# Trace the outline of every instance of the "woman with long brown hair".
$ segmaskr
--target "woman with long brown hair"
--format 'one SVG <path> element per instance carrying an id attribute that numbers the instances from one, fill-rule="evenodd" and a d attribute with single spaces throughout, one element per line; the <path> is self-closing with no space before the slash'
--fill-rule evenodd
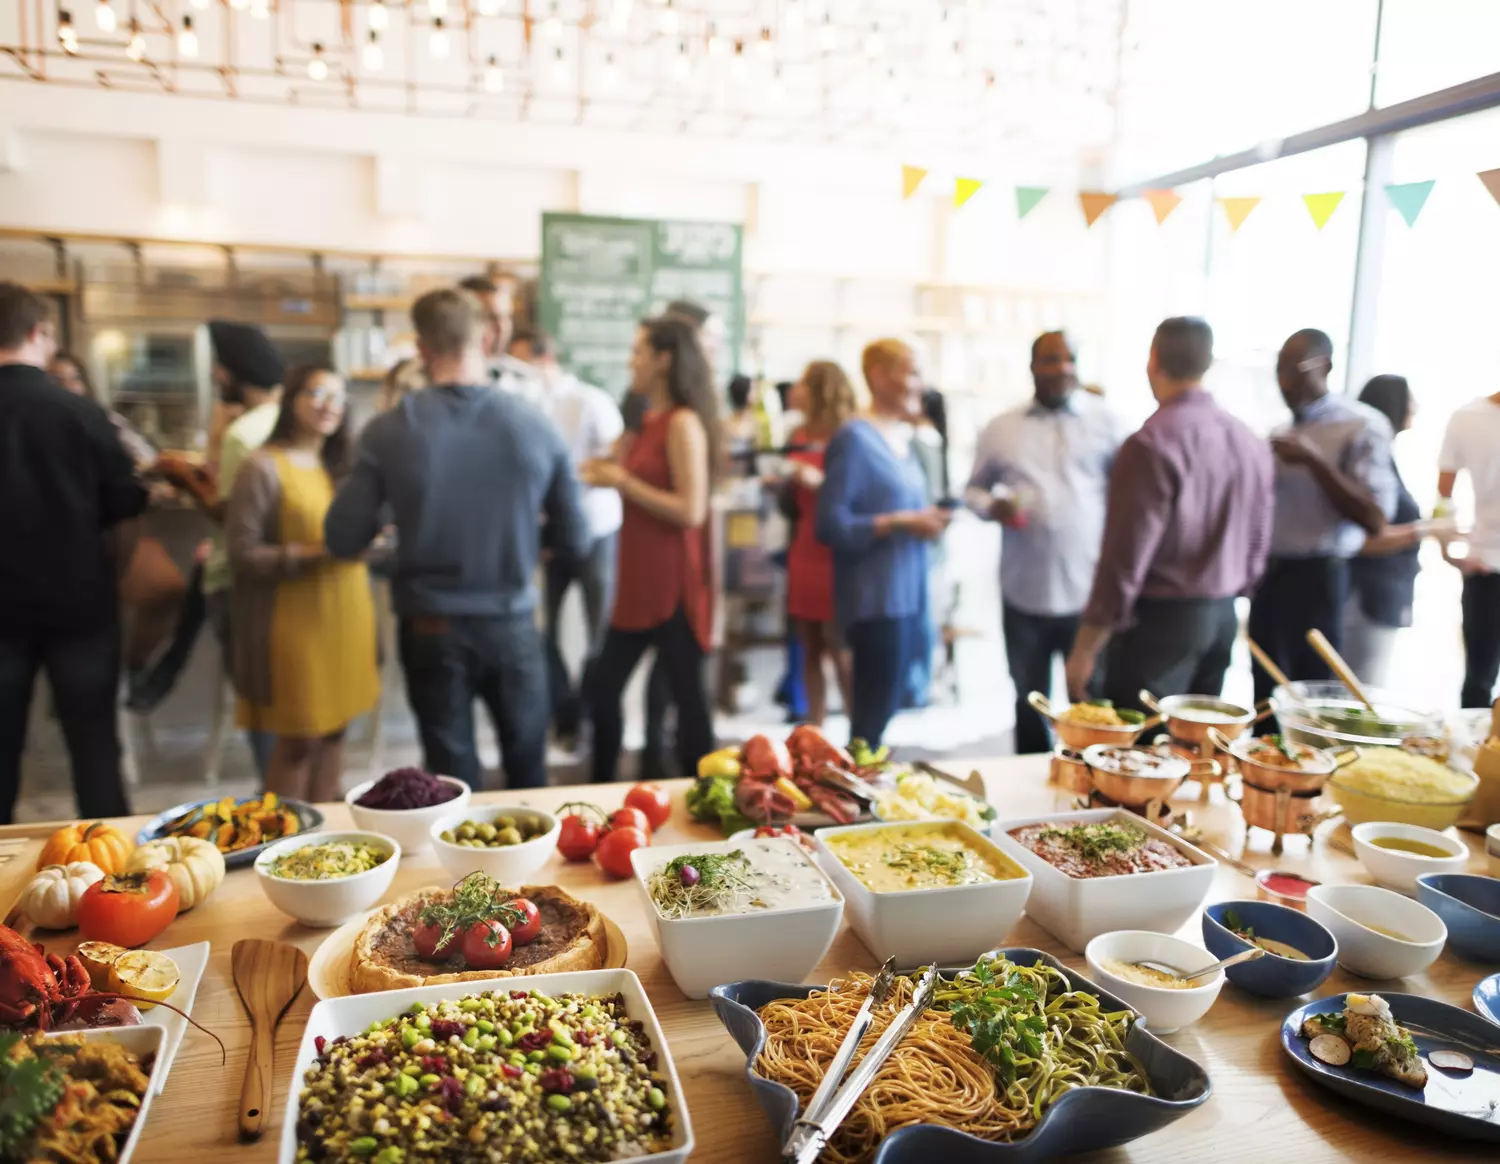
<path id="1" fill-rule="evenodd" d="M 623 728 L 621 696 L 645 650 L 655 647 L 678 711 L 677 749 L 685 775 L 694 771 L 698 758 L 712 750 L 713 736 L 703 665 L 711 645 L 713 588 L 710 576 L 709 497 L 720 440 L 718 414 L 710 368 L 694 327 L 682 318 L 667 316 L 642 323 L 631 355 L 632 389 L 648 401 L 640 432 L 623 445 L 618 459 L 587 461 L 579 473 L 585 485 L 617 488 L 624 500 L 616 600 L 611 626 L 588 680 L 594 736 L 593 781 L 606 782 L 616 778 Z"/>
<path id="2" fill-rule="evenodd" d="M 817 495 L 824 478 L 824 451 L 829 440 L 857 408 L 854 388 L 840 366 L 830 361 L 810 362 L 788 396 L 791 407 L 804 415 L 803 425 L 790 439 L 796 450 L 788 455 L 792 465 L 789 480 L 796 512 L 796 532 L 787 554 L 788 616 L 795 620 L 803 648 L 802 664 L 809 722 L 821 725 L 827 713 L 827 687 L 823 660 L 831 660 L 846 714 L 852 705 L 849 655 L 837 636 L 834 608 L 833 551 L 816 538 Z"/>
<path id="3" fill-rule="evenodd" d="M 324 520 L 338 484 L 350 468 L 351 448 L 345 384 L 330 368 L 297 367 L 286 379 L 280 411 L 271 435 L 236 476 L 228 505 L 225 531 L 234 581 L 231 596 L 234 623 L 233 664 L 241 727 L 276 735 L 266 778 L 268 790 L 320 802 L 338 797 L 343 765 L 343 739 L 348 723 L 377 704 L 379 692 L 373 607 L 365 564 L 331 559 L 323 542 Z"/>

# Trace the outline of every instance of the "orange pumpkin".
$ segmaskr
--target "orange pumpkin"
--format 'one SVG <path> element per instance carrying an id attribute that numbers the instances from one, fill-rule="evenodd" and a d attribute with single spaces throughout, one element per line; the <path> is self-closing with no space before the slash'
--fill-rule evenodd
<path id="1" fill-rule="evenodd" d="M 56 831 L 45 844 L 38 859 L 38 869 L 51 864 L 66 864 L 78 861 L 92 862 L 107 874 L 122 872 L 135 845 L 121 831 L 104 822 L 66 826 Z"/>

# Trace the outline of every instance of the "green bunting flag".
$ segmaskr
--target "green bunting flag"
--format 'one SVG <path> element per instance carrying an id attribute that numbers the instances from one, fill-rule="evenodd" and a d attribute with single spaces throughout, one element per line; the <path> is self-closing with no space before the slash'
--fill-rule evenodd
<path id="1" fill-rule="evenodd" d="M 1038 187 L 1018 186 L 1015 191 L 1017 206 L 1017 219 L 1024 219 L 1049 192 L 1050 188 Z"/>
<path id="2" fill-rule="evenodd" d="M 1399 184 L 1386 184 L 1385 190 L 1392 205 L 1401 215 L 1409 227 L 1414 226 L 1416 220 L 1423 208 L 1435 184 L 1435 180 Z"/>

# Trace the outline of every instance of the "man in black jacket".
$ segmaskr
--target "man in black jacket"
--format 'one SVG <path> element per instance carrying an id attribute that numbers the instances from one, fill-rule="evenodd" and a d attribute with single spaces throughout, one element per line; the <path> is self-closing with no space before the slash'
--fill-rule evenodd
<path id="1" fill-rule="evenodd" d="M 116 711 L 121 655 L 117 577 L 134 546 L 137 518 L 148 498 L 104 408 L 61 388 L 43 370 L 56 346 L 46 303 L 16 283 L 0 282 L 0 823 L 12 822 L 32 691 L 38 671 L 45 668 L 70 756 L 79 814 L 86 819 L 129 814 L 121 777 Z"/>

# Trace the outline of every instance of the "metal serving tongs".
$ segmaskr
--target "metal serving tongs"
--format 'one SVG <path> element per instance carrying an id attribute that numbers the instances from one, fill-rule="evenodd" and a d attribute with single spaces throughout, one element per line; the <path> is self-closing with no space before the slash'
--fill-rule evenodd
<path id="1" fill-rule="evenodd" d="M 846 1038 L 803 1116 L 797 1120 L 782 1152 L 783 1164 L 812 1164 L 873 1079 L 875 1075 L 918 1018 L 934 1001 L 939 977 L 935 964 L 928 967 L 917 984 L 912 999 L 895 1018 L 842 1084 L 835 1084 L 831 1095 L 824 1097 L 824 1092 L 836 1078 L 840 1060 L 852 1055 L 859 1039 Z M 869 1005 L 876 989 L 873 985 L 871 995 L 856 1017 L 856 1028 Z M 889 972 L 894 985 L 894 971 L 888 961 L 876 983 Z M 821 1110 L 817 1106 L 821 1097 L 823 1104 Z"/>
<path id="2" fill-rule="evenodd" d="M 825 1111 L 831 1098 L 848 1071 L 859 1044 L 874 1022 L 874 1008 L 884 1003 L 892 992 L 896 980 L 895 957 L 887 960 L 872 982 L 870 989 L 817 1089 L 808 1104 L 799 1123 L 816 1123 Z M 795 1140 L 799 1128 L 795 1129 L 787 1144 Z"/>

